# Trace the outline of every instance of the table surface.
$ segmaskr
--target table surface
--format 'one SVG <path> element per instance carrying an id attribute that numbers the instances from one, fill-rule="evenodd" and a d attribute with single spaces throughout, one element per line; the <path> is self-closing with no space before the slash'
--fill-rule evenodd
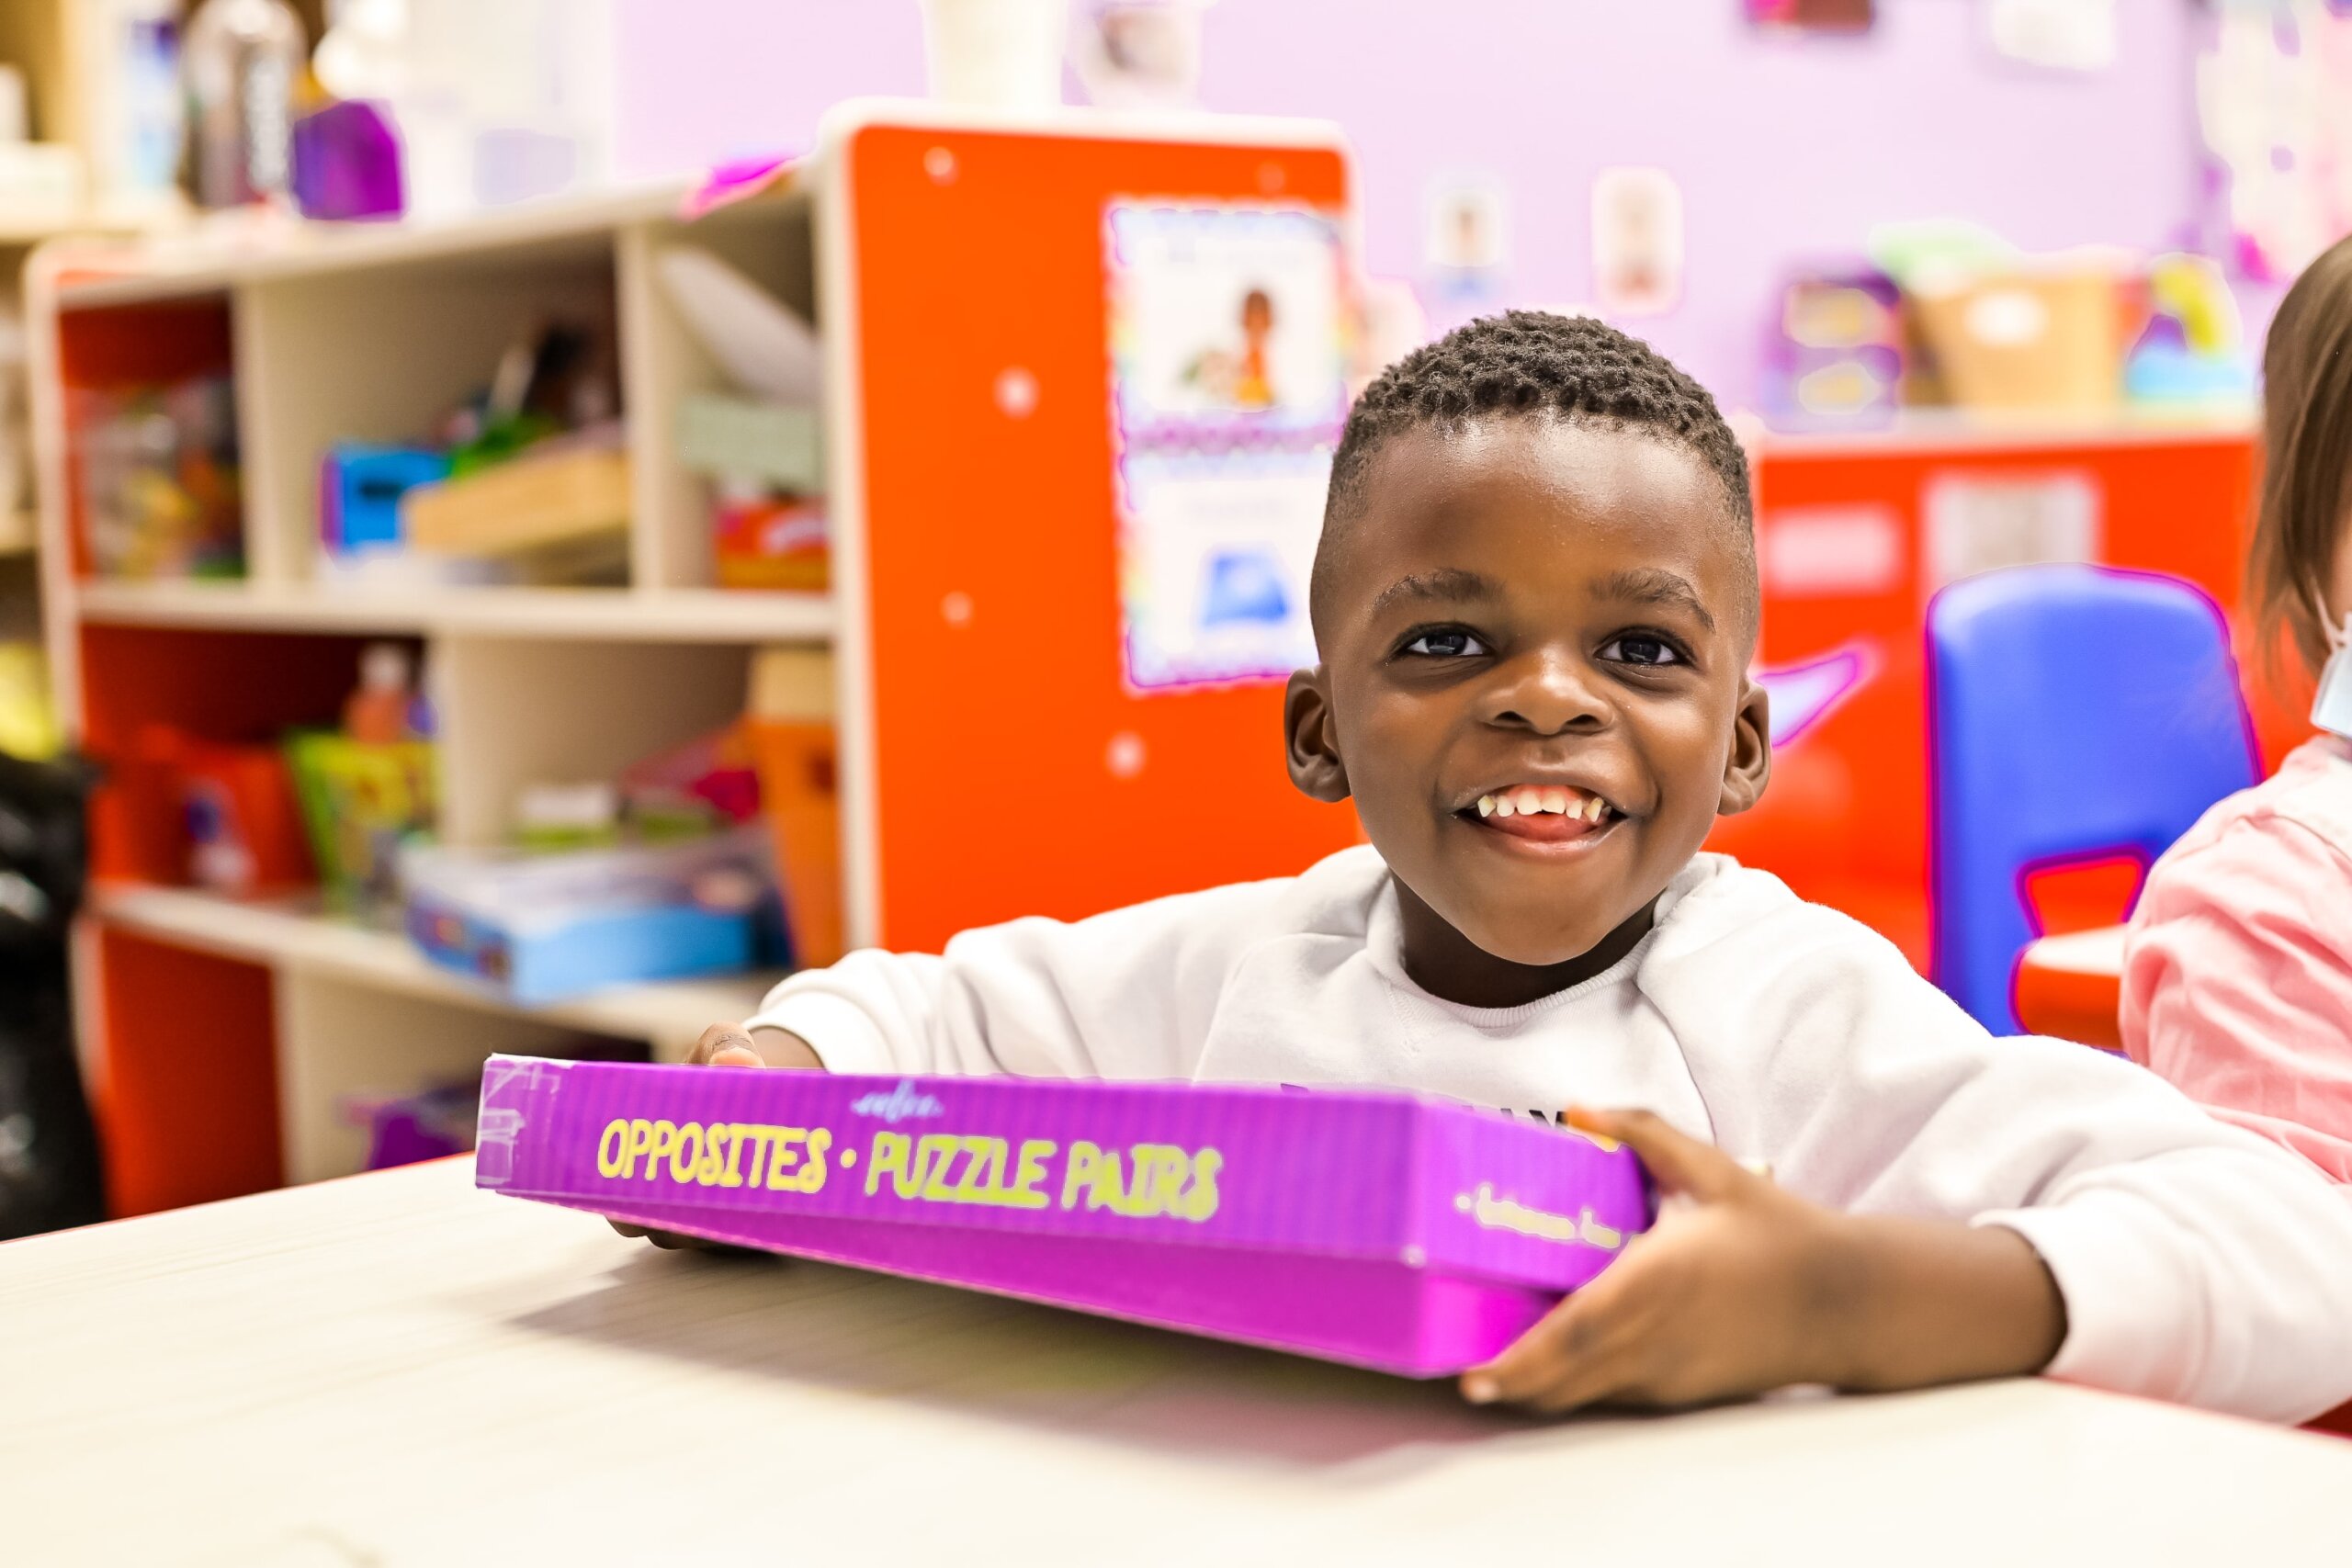
<path id="1" fill-rule="evenodd" d="M 657 1252 L 582 1214 L 477 1192 L 458 1159 L 0 1246 L 0 1540 L 11 1562 L 277 1565 L 898 1561 L 1205 1564 L 1466 1561 L 1505 1550 L 1560 1560 L 1614 1549 L 1631 1562 L 1969 1562 L 2289 1563 L 2352 1562 L 2352 1444 L 2028 1380 L 1897 1397 L 1793 1399 L 1676 1416 L 1539 1423 L 1463 1406 L 1445 1384 L 1422 1384 L 826 1266 Z"/>

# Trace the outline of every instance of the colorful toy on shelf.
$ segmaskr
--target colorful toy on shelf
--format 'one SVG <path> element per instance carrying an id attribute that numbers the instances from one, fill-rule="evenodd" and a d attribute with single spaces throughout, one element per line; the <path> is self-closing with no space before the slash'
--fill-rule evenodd
<path id="1" fill-rule="evenodd" d="M 367 100 L 333 103 L 298 120 L 292 128 L 292 196 L 300 210 L 310 219 L 335 220 L 398 219 L 405 207 L 400 139 L 384 108 Z"/>
<path id="2" fill-rule="evenodd" d="M 845 953 L 834 671 L 831 653 L 817 649 L 765 648 L 753 660 L 745 730 L 757 769 L 763 809 L 773 831 L 788 940 L 795 963 L 804 967 L 829 964 Z"/>
<path id="3" fill-rule="evenodd" d="M 213 891 L 240 897 L 286 893 L 308 887 L 314 879 L 313 865 L 287 759 L 276 746 L 210 741 L 166 725 L 149 725 L 137 737 L 135 770 L 145 781 L 175 795 L 181 814 L 186 880 Z"/>
<path id="4" fill-rule="evenodd" d="M 713 509 L 713 572 L 718 587 L 734 589 L 825 592 L 831 582 L 831 530 L 823 502 L 819 498 L 731 494 L 726 486 L 717 487 Z"/>
<path id="5" fill-rule="evenodd" d="M 494 558 L 526 581 L 625 582 L 628 574 L 630 465 L 614 433 L 585 433 L 543 441 L 503 462 L 408 491 L 399 500 L 401 533 L 413 548 L 429 555 Z"/>
<path id="6" fill-rule="evenodd" d="M 495 1055 L 483 1074 L 475 1175 L 481 1187 L 722 1241 L 865 1267 L 1418 1376 L 1448 1373 L 1487 1359 L 1611 1261 L 1653 1216 L 1651 1187 L 1631 1151 L 1544 1124 L 1425 1097 L 1385 1092 L 999 1078 L 896 1078 L 577 1064 Z"/>
<path id="7" fill-rule="evenodd" d="M 28 761 L 46 761 L 58 756 L 63 749 L 64 739 L 54 705 L 49 671 L 43 649 L 36 642 L 0 642 L 0 752 Z"/>
<path id="8" fill-rule="evenodd" d="M 399 507 L 402 497 L 417 486 L 440 481 L 449 476 L 450 460 L 447 453 L 422 447 L 338 443 L 322 458 L 319 510 L 321 543 L 328 559 L 338 569 L 360 569 L 380 557 L 398 554 L 407 546 Z"/>
<path id="9" fill-rule="evenodd" d="M 707 252 L 679 246 L 662 254 L 662 276 L 674 302 L 712 356 L 748 396 L 702 390 L 682 397 L 675 412 L 674 443 L 679 464 L 708 479 L 712 496 L 713 579 L 724 588 L 822 592 L 830 584 L 830 536 L 824 502 L 821 434 L 814 401 L 820 381 L 816 338 L 793 312 Z"/>
<path id="10" fill-rule="evenodd" d="M 82 535 L 94 574 L 108 578 L 234 578 L 243 574 L 241 504 L 232 383 L 227 376 L 203 376 L 159 387 L 69 392 L 68 422 L 81 510 Z"/>
<path id="11" fill-rule="evenodd" d="M 2136 401 L 2156 403 L 2245 402 L 2253 393 L 2253 369 L 2244 354 L 2244 335 L 2238 307 L 2219 265 L 2208 257 L 2177 254 L 2157 257 L 2147 269 L 2147 292 L 2151 311 L 2148 322 L 2127 357 L 2124 372 L 2126 394 Z"/>
<path id="12" fill-rule="evenodd" d="M 742 970 L 754 960 L 758 914 L 769 890 L 773 862 L 765 833 L 755 828 L 677 844 L 597 849 L 553 855 L 414 846 L 401 856 L 410 936 L 436 964 L 491 982 L 515 1002 L 535 1005 L 621 983 Z"/>
<path id="13" fill-rule="evenodd" d="M 399 895 L 397 865 L 401 846 L 431 832 L 436 814 L 436 765 L 435 746 L 420 739 L 373 744 L 332 732 L 304 730 L 288 738 L 287 754 L 323 891 L 332 908 L 369 917 L 396 908 Z"/>
<path id="14" fill-rule="evenodd" d="M 474 1148 L 479 1099 L 479 1082 L 456 1081 L 430 1086 L 415 1093 L 391 1097 L 354 1097 L 344 1101 L 340 1108 L 346 1120 L 368 1130 L 367 1170 L 379 1170 L 467 1152 Z"/>
<path id="15" fill-rule="evenodd" d="M 1765 412 L 1770 423 L 1783 429 L 1871 427 L 1890 423 L 1900 405 L 1906 362 L 1901 292 L 1890 277 L 1865 264 L 1807 269 L 1792 275 L 1784 285 L 1768 353 Z"/>
<path id="16" fill-rule="evenodd" d="M 616 781 L 628 819 L 640 839 L 650 841 L 707 833 L 757 821 L 761 808 L 760 783 L 744 725 L 738 723 L 651 756 L 624 771 Z"/>

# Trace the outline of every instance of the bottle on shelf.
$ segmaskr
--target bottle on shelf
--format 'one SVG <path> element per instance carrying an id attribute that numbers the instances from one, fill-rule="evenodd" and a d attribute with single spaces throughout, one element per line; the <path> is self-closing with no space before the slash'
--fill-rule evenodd
<path id="1" fill-rule="evenodd" d="M 287 0 L 210 0 L 187 27 L 183 57 L 190 115 L 189 163 L 194 193 L 200 206 L 217 209 L 285 199 L 288 186 L 294 98 L 307 52 L 303 25 Z"/>
<path id="2" fill-rule="evenodd" d="M 411 657 L 407 649 L 396 643 L 372 643 L 362 651 L 359 683 L 345 701 L 343 716 L 345 732 L 351 740 L 385 745 L 418 739 L 413 720 L 416 705 Z"/>

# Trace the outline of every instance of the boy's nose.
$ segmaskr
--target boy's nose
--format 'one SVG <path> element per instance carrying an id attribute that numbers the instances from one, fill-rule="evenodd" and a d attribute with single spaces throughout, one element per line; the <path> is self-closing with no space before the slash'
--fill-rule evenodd
<path id="1" fill-rule="evenodd" d="M 1500 727 L 1525 729 L 1542 737 L 1597 727 L 1606 720 L 1607 707 L 1589 682 L 1580 661 L 1566 654 L 1532 651 L 1501 667 L 1485 697 L 1485 722 Z"/>

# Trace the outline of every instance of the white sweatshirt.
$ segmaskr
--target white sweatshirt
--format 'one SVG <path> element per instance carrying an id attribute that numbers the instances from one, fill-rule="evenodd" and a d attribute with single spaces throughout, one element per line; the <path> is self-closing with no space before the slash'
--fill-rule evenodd
<path id="1" fill-rule="evenodd" d="M 1472 1009 L 1430 996 L 1402 971 L 1396 888 L 1374 850 L 1335 854 L 1300 876 L 1173 897 L 1068 924 L 1035 918 L 957 935 L 940 956 L 863 952 L 780 984 L 751 1022 L 800 1034 L 833 1072 L 1390 1086 L 1552 1119 L 1566 1104 L 1645 1109 L 1738 1156 L 1765 1160 L 1786 1189 L 1837 1210 L 1939 1216 L 2012 1227 L 2038 1248 L 2064 1296 L 2069 1328 L 2050 1373 L 2084 1383 L 2278 1420 L 2302 1420 L 2352 1398 L 2352 1196 L 2293 1154 L 2212 1120 L 2156 1076 L 2091 1047 L 2041 1038 L 1996 1039 L 1912 970 L 1894 947 L 1841 913 L 1799 900 L 1776 878 L 1713 854 L 1695 859 L 1661 898 L 1656 928 L 1626 959 L 1576 987 L 1518 1009 Z"/>

